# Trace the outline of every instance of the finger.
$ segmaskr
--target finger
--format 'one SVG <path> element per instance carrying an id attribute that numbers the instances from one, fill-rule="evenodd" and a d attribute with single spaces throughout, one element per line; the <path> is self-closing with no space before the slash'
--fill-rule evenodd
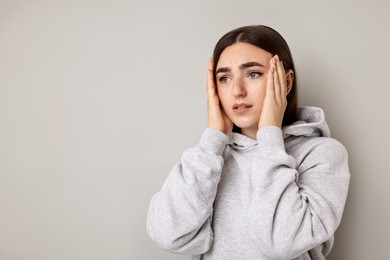
<path id="1" fill-rule="evenodd" d="M 280 98 L 281 92 L 280 93 L 281 88 L 280 85 L 279 76 L 278 59 L 276 54 L 273 58 L 274 72 L 273 78 L 274 82 L 274 86 L 275 98 L 278 103 L 282 100 Z"/>
<path id="2" fill-rule="evenodd" d="M 211 58 L 209 62 L 208 69 L 208 75 L 207 86 L 207 90 L 209 98 L 216 94 L 215 86 L 214 82 L 213 69 L 213 59 Z"/>
<path id="3" fill-rule="evenodd" d="M 270 61 L 270 68 L 268 72 L 267 84 L 266 93 L 266 97 L 274 98 L 275 94 L 274 89 L 274 75 L 275 71 L 274 66 L 272 59 Z"/>
<path id="4" fill-rule="evenodd" d="M 283 63 L 280 61 L 279 57 L 276 58 L 278 59 L 277 66 L 278 74 L 279 78 L 280 88 L 280 96 L 281 98 L 285 98 L 287 94 L 287 88 L 286 75 Z"/>

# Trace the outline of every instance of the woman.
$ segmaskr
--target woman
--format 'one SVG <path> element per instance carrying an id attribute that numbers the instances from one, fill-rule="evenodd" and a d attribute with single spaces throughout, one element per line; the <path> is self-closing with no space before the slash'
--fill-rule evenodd
<path id="1" fill-rule="evenodd" d="M 216 45 L 213 57 L 209 65 L 207 90 L 208 94 L 208 127 L 204 132 L 198 145 L 185 151 L 180 161 L 175 165 L 162 188 L 151 200 L 148 213 L 147 228 L 150 237 L 161 247 L 176 253 L 194 255 L 193 259 L 301 259 L 324 259 L 332 249 L 334 233 L 340 223 L 347 195 L 350 177 L 347 152 L 342 144 L 331 138 L 322 109 L 314 107 L 297 107 L 296 75 L 292 57 L 288 45 L 279 33 L 268 27 L 259 25 L 239 28 L 224 35 Z"/>

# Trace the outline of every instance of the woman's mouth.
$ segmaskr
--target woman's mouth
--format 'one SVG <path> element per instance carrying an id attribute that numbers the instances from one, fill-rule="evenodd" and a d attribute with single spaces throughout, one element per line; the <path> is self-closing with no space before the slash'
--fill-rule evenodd
<path id="1" fill-rule="evenodd" d="M 233 106 L 233 110 L 238 114 L 242 114 L 248 111 L 252 106 L 252 105 L 244 103 L 238 103 L 240 104 L 236 104 Z"/>

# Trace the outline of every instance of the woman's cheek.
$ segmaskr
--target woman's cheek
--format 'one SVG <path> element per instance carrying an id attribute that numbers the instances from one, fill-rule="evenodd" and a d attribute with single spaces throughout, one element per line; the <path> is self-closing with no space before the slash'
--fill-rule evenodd
<path id="1" fill-rule="evenodd" d="M 256 82 L 252 82 L 251 84 L 252 84 L 249 89 L 251 90 L 250 93 L 247 94 L 250 95 L 252 99 L 257 101 L 259 103 L 256 105 L 261 105 L 264 99 L 266 90 L 266 79 L 263 79 Z"/>
<path id="2" fill-rule="evenodd" d="M 252 80 L 247 83 L 252 89 L 261 89 L 265 87 L 267 82 L 267 79 L 264 77 L 260 78 L 257 79 L 253 80 Z"/>

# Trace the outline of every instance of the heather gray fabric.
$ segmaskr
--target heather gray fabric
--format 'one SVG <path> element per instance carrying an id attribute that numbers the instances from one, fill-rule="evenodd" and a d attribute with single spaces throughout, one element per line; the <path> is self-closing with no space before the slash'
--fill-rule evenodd
<path id="1" fill-rule="evenodd" d="M 293 124 L 282 129 L 271 126 L 258 130 L 256 141 L 238 133 L 227 135 L 217 130 L 208 128 L 204 132 L 197 146 L 186 150 L 167 178 L 161 190 L 151 198 L 147 221 L 147 231 L 151 238 L 161 247 L 175 253 L 193 255 L 193 259 L 214 260 L 232 259 L 236 260 L 287 259 L 324 259 L 332 248 L 334 233 L 340 223 L 348 191 L 350 177 L 347 152 L 343 145 L 331 137 L 322 109 L 314 107 L 299 107 L 300 120 Z"/>

